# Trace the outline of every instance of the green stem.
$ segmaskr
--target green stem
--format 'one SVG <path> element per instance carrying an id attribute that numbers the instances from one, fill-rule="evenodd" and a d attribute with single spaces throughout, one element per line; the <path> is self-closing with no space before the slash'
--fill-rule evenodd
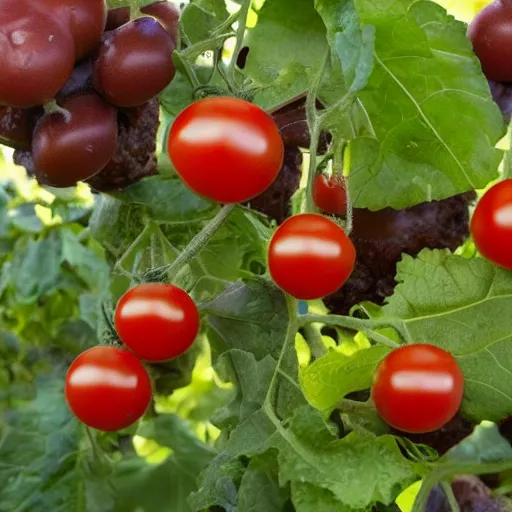
<path id="1" fill-rule="evenodd" d="M 508 179 L 512 178 L 512 122 L 509 124 L 508 131 L 509 149 L 506 151 L 503 163 L 503 167 L 502 180 Z"/>
<path id="2" fill-rule="evenodd" d="M 320 358 L 328 352 L 323 342 L 321 334 L 317 329 L 312 326 L 313 325 L 308 324 L 303 327 L 306 340 L 310 348 L 312 356 L 316 359 Z"/>
<path id="3" fill-rule="evenodd" d="M 201 83 L 196 74 L 192 66 L 188 61 L 183 55 L 182 53 L 175 51 L 173 54 L 173 58 L 178 61 L 185 73 L 191 85 L 194 89 L 200 86 Z"/>
<path id="4" fill-rule="evenodd" d="M 230 204 L 224 206 L 213 219 L 210 220 L 206 225 L 190 242 L 187 246 L 170 265 L 165 265 L 152 270 L 148 273 L 148 277 L 152 276 L 161 277 L 165 276 L 170 282 L 174 278 L 181 268 L 185 266 L 190 261 L 195 258 L 206 245 L 226 220 L 236 206 L 235 204 Z"/>
<path id="5" fill-rule="evenodd" d="M 306 191 L 306 212 L 310 212 L 312 213 L 316 212 L 316 206 L 313 197 L 313 186 L 316 173 L 316 165 L 317 151 L 320 134 L 320 129 L 319 125 L 315 124 L 310 134 L 309 162 L 307 186 Z"/>
<path id="6" fill-rule="evenodd" d="M 451 510 L 451 512 L 460 512 L 460 508 L 458 502 L 457 502 L 452 488 L 450 484 L 446 482 L 442 482 L 441 485 L 446 497 Z"/>
<path id="7" fill-rule="evenodd" d="M 55 113 L 60 114 L 64 117 L 65 121 L 68 122 L 71 120 L 71 114 L 68 110 L 64 108 L 59 106 L 55 100 L 52 100 L 44 105 L 44 110 L 45 114 L 51 114 Z"/>
<path id="8" fill-rule="evenodd" d="M 238 56 L 243 44 L 245 34 L 246 30 L 247 19 L 251 4 L 251 0 L 244 0 L 242 4 L 238 13 L 238 26 L 236 36 L 236 40 L 235 47 L 228 66 L 226 74 L 231 83 L 234 88 L 235 85 L 235 67 Z"/>
<path id="9" fill-rule="evenodd" d="M 276 369 L 271 380 L 264 403 L 264 410 L 273 412 L 272 400 L 274 389 L 279 373 L 280 368 L 287 350 L 290 346 L 294 344 L 296 334 L 298 330 L 297 315 L 296 316 L 297 308 L 297 301 L 290 296 L 286 296 L 289 321 L 286 336 L 277 362 Z"/>
<path id="10" fill-rule="evenodd" d="M 335 407 L 342 413 L 347 414 L 354 413 L 367 414 L 375 411 L 375 408 L 372 402 L 361 402 L 348 399 L 342 399 Z"/>
<path id="11" fill-rule="evenodd" d="M 404 325 L 400 322 L 394 319 L 372 320 L 365 320 L 352 317 L 336 315 L 324 315 L 308 314 L 299 316 L 299 325 L 304 326 L 311 323 L 323 323 L 329 325 L 334 325 L 348 329 L 362 332 L 377 343 L 393 348 L 397 348 L 399 344 L 374 330 L 380 328 L 390 327 L 394 329 L 407 341 L 410 337 Z"/>
<path id="12" fill-rule="evenodd" d="M 316 209 L 313 198 L 313 187 L 316 171 L 317 162 L 316 162 L 318 146 L 320 136 L 323 117 L 318 114 L 316 108 L 316 102 L 318 91 L 319 90 L 329 56 L 329 51 L 327 51 L 321 66 L 313 82 L 310 90 L 307 96 L 305 105 L 307 122 L 310 135 L 310 141 L 309 154 L 310 158 L 306 194 L 306 212 L 315 212 Z"/>

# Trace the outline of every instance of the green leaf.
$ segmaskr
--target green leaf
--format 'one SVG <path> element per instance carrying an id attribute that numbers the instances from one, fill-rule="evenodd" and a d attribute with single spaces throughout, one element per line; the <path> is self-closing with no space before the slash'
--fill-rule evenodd
<path id="1" fill-rule="evenodd" d="M 354 509 L 365 508 L 377 502 L 392 504 L 400 492 L 415 480 L 412 463 L 404 458 L 393 436 L 385 436 L 377 437 L 353 432 L 342 439 L 338 439 L 329 432 L 320 414 L 309 407 L 302 407 L 296 411 L 289 428 L 284 428 L 281 424 L 270 443 L 279 450 L 280 483 L 296 482 L 313 484 L 331 492 L 336 500 Z"/>
<path id="2" fill-rule="evenodd" d="M 296 512 L 354 512 L 354 509 L 345 505 L 335 498 L 332 492 L 317 486 L 307 483 L 293 482 L 291 487 L 292 499 Z"/>
<path id="3" fill-rule="evenodd" d="M 117 198 L 124 202 L 145 206 L 152 219 L 159 222 L 174 223 L 182 223 L 209 218 L 217 207 L 214 203 L 204 200 L 190 191 L 180 179 L 170 179 L 159 176 L 154 177 L 146 178 L 116 194 Z"/>
<path id="4" fill-rule="evenodd" d="M 208 39 L 212 31 L 218 27 L 221 23 L 227 19 L 228 13 L 226 9 L 226 5 L 224 0 L 195 0 L 187 5 L 180 18 L 180 25 L 187 40 L 194 44 L 202 41 Z"/>
<path id="5" fill-rule="evenodd" d="M 281 488 L 278 482 L 277 461 L 274 455 L 268 453 L 264 455 L 252 458 L 242 478 L 238 493 L 238 512 L 282 512 L 285 503 L 288 497 L 287 489 Z"/>
<path id="6" fill-rule="evenodd" d="M 277 358 L 281 351 L 288 324 L 288 316 L 285 296 L 278 288 L 264 279 L 255 278 L 244 282 L 240 281 L 228 285 L 224 291 L 203 307 L 206 314 L 208 325 L 213 332 L 220 346 L 213 348 L 222 353 L 230 349 L 239 349 L 253 354 L 258 361 L 269 354 Z"/>
<path id="7" fill-rule="evenodd" d="M 341 66 L 345 80 L 345 90 L 350 93 L 356 92 L 365 87 L 373 70 L 373 57 L 375 37 L 375 27 L 368 25 L 361 27 L 358 15 L 351 2 L 335 0 L 315 0 L 315 7 L 322 17 L 327 29 L 327 36 L 335 65 Z"/>
<path id="8" fill-rule="evenodd" d="M 62 229 L 60 232 L 62 243 L 62 261 L 67 262 L 70 266 L 75 267 L 77 273 L 83 281 L 93 288 L 100 291 L 105 288 L 108 283 L 109 272 L 109 268 L 105 261 L 96 253 L 80 243 L 76 235 L 70 229 Z"/>
<path id="9" fill-rule="evenodd" d="M 139 429 L 138 434 L 172 450 L 172 455 L 160 464 L 154 465 L 148 464 L 143 458 L 128 459 L 121 462 L 113 479 L 114 486 L 118 491 L 114 512 L 137 512 L 142 509 L 146 512 L 188 512 L 192 510 L 187 501 L 189 494 L 197 490 L 196 479 L 200 473 L 215 456 L 216 452 L 210 447 L 199 440 L 190 430 L 186 423 L 176 415 L 161 415 L 150 421 L 143 423 Z"/>
<path id="10" fill-rule="evenodd" d="M 24 203 L 9 211 L 9 219 L 11 224 L 23 232 L 37 234 L 42 232 L 45 226 L 41 219 L 37 215 L 35 211 L 35 206 L 39 203 Z"/>
<path id="11" fill-rule="evenodd" d="M 327 49 L 324 24 L 309 0 L 272 0 L 265 3 L 258 14 L 258 23 L 248 34 L 246 43 L 250 50 L 244 72 L 248 73 L 254 81 L 266 88 L 261 95 L 256 95 L 255 102 L 264 108 L 270 109 L 307 91 L 311 79 L 319 68 Z"/>
<path id="12" fill-rule="evenodd" d="M 376 369 L 381 360 L 390 352 L 389 348 L 382 346 L 373 346 L 373 347 L 355 352 L 352 356 L 347 356 L 339 352 L 333 351 L 318 359 L 300 372 L 300 382 L 305 395 L 309 403 L 314 407 L 321 410 L 327 410 L 332 408 L 349 393 L 369 389 L 373 381 L 373 377 Z"/>
<path id="13" fill-rule="evenodd" d="M 423 250 L 415 260 L 406 254 L 398 265 L 397 279 L 399 283 L 384 310 L 386 315 L 404 319 L 413 339 L 418 342 L 431 343 L 451 352 L 457 359 L 465 378 L 465 391 L 462 409 L 464 415 L 476 421 L 486 420 L 497 421 L 512 414 L 512 355 L 510 349 L 512 334 L 512 317 L 509 313 L 512 307 L 512 274 L 482 259 L 465 259 L 459 256 L 451 255 L 449 251 L 437 251 Z"/>
<path id="14" fill-rule="evenodd" d="M 124 203 L 108 195 L 102 194 L 96 199 L 96 203 L 89 224 L 89 228 L 93 237 L 109 252 L 116 256 L 120 256 L 128 247 L 143 229 L 144 225 L 142 218 L 142 207 L 138 205 Z"/>
<path id="15" fill-rule="evenodd" d="M 443 199 L 469 190 L 483 188 L 496 176 L 502 153 L 493 148 L 505 132 L 501 115 L 490 96 L 488 85 L 466 37 L 466 26 L 447 15 L 443 8 L 430 1 L 397 0 L 353 0 L 363 31 L 370 25 L 376 28 L 374 69 L 368 84 L 358 95 L 359 107 L 369 121 L 373 134 L 360 136 L 352 142 L 350 154 L 351 169 L 349 184 L 355 207 L 365 207 L 375 210 L 389 206 L 398 209 L 433 199 Z"/>
<path id="16" fill-rule="evenodd" d="M 238 512 L 237 505 L 237 489 L 244 471 L 244 467 L 239 460 L 231 457 L 228 454 L 222 453 L 200 474 L 198 481 L 198 491 L 191 494 L 188 501 L 193 512 L 198 512 L 203 511 L 215 506 L 221 507 L 227 512 Z"/>
<path id="17" fill-rule="evenodd" d="M 63 397 L 63 379 L 51 375 L 40 379 L 37 385 L 37 398 L 27 406 L 8 411 L 5 417 L 5 422 L 1 422 L 2 438 L 0 445 L 0 486 L 2 493 L 0 504 L 0 512 L 33 512 L 50 510 L 54 512 L 62 512 L 92 510 L 99 512 L 111 512 L 112 504 L 105 482 L 96 482 L 88 472 L 83 460 L 88 454 L 80 445 L 82 438 L 82 428 L 71 416 Z"/>
<path id="18" fill-rule="evenodd" d="M 439 463 L 458 461 L 456 462 L 482 463 L 502 461 L 508 461 L 509 465 L 512 461 L 512 447 L 508 441 L 501 436 L 497 425 L 486 421 L 475 427 L 473 433 L 447 452 L 440 460 Z"/>
<path id="19" fill-rule="evenodd" d="M 62 255 L 62 242 L 56 231 L 51 233 L 47 238 L 36 240 L 30 240 L 26 246 L 21 245 L 16 247 L 10 270 L 10 280 L 14 288 L 17 300 L 21 303 L 27 304 L 32 303 L 45 294 L 55 289 L 58 283 L 60 275 L 60 267 Z"/>

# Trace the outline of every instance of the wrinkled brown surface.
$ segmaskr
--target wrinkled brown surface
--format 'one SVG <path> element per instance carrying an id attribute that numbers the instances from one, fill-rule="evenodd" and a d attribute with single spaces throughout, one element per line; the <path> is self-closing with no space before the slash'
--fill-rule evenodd
<path id="1" fill-rule="evenodd" d="M 155 154 L 156 146 L 156 136 L 159 124 L 159 101 L 155 98 L 146 104 L 136 108 L 119 111 L 118 116 L 118 137 L 115 155 L 102 171 L 86 181 L 94 190 L 104 192 L 123 189 L 145 177 L 157 174 L 157 167 Z M 14 160 L 16 164 L 24 166 L 30 176 L 34 176 L 35 172 L 33 160 L 30 152 L 17 150 L 14 154 Z"/>
<path id="2" fill-rule="evenodd" d="M 157 174 L 157 165 L 155 153 L 156 149 L 156 136 L 159 124 L 159 101 L 155 98 L 140 107 L 120 111 L 118 117 L 119 121 L 118 142 L 116 152 L 113 158 L 101 172 L 86 182 L 94 189 L 103 192 L 122 189 L 138 181 L 143 178 Z"/>
<path id="3" fill-rule="evenodd" d="M 292 196 L 299 187 L 301 175 L 302 154 L 298 148 L 294 146 L 285 146 L 284 161 L 277 178 L 271 186 L 262 194 L 252 199 L 248 204 L 253 209 L 264 213 L 272 219 L 276 220 L 280 225 L 291 213 L 291 209 L 290 200 Z"/>
<path id="4" fill-rule="evenodd" d="M 350 236 L 356 248 L 357 262 L 353 274 L 341 289 L 323 300 L 327 307 L 336 314 L 347 314 L 352 306 L 363 301 L 370 301 L 382 305 L 385 299 L 392 294 L 395 284 L 396 265 L 404 252 L 415 257 L 423 248 L 438 249 L 448 248 L 453 251 L 463 243 L 469 235 L 469 216 L 468 205 L 475 197 L 475 193 L 467 193 L 444 200 L 420 204 L 407 209 L 398 211 L 388 208 L 375 212 L 364 209 L 353 209 L 353 229 Z"/>

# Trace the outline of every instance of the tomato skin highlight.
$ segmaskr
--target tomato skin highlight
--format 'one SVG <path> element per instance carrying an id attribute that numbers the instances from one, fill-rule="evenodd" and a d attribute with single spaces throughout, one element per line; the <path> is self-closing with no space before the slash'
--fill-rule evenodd
<path id="1" fill-rule="evenodd" d="M 346 207 L 347 197 L 343 177 L 336 175 L 330 177 L 330 178 L 323 174 L 319 174 L 315 176 L 312 190 L 314 203 L 319 209 L 328 214 L 343 216 L 346 214 L 347 205 Z"/>
<path id="2" fill-rule="evenodd" d="M 344 284 L 352 272 L 355 263 L 356 253 L 351 240 L 340 227 L 328 218 L 318 214 L 305 213 L 290 217 L 276 230 L 269 244 L 268 259 L 269 271 L 275 283 L 286 292 L 298 299 L 307 300 L 319 299 L 334 292 Z"/>
<path id="3" fill-rule="evenodd" d="M 386 356 L 377 369 L 372 390 L 372 396 L 378 413 L 386 423 L 401 431 L 411 433 L 426 433 L 440 429 L 456 415 L 461 405 L 464 389 L 464 377 L 455 358 L 447 351 L 429 344 L 409 344 L 396 349 Z"/>
<path id="4" fill-rule="evenodd" d="M 468 31 L 468 36 L 473 45 L 474 51 L 481 63 L 484 73 L 488 79 L 500 82 L 507 82 L 512 80 L 512 68 L 511 64 L 512 58 L 512 5 L 508 2 L 501 2 L 497 0 L 480 11 L 470 25 Z"/>
<path id="5" fill-rule="evenodd" d="M 492 186 L 482 197 L 475 208 L 471 221 L 470 228 L 475 245 L 482 256 L 488 260 L 508 270 L 512 270 L 512 179 L 507 179 Z"/>
<path id="6" fill-rule="evenodd" d="M 183 290 L 173 285 L 160 283 L 150 283 L 136 286 L 125 293 L 118 302 L 115 314 L 115 326 L 121 340 L 128 347 L 140 358 L 152 362 L 163 362 L 182 355 L 194 342 L 199 330 L 200 319 L 196 305 L 189 295 Z"/>
<path id="7" fill-rule="evenodd" d="M 143 416 L 151 401 L 152 395 L 151 383 L 147 373 L 139 359 L 130 351 L 111 346 L 97 346 L 85 351 L 74 360 L 67 373 L 65 387 L 65 395 L 68 405 L 75 416 L 82 422 L 92 428 L 105 431 L 115 431 L 127 428 Z"/>
<path id="8" fill-rule="evenodd" d="M 172 125 L 168 139 L 168 150 L 170 158 L 178 174 L 187 186 L 198 195 L 222 203 L 236 203 L 245 202 L 265 191 L 275 180 L 283 163 L 284 147 L 277 125 L 269 115 L 257 106 L 240 99 L 228 97 L 216 97 L 197 101 L 182 111 Z"/>

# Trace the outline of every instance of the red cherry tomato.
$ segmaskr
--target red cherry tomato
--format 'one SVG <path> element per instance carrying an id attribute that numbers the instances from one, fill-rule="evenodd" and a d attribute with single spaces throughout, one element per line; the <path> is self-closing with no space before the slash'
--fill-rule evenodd
<path id="1" fill-rule="evenodd" d="M 156 362 L 165 361 L 180 356 L 193 344 L 199 329 L 199 315 L 195 303 L 185 291 L 173 285 L 156 283 L 138 285 L 125 293 L 118 302 L 115 314 L 115 326 L 121 340 L 128 347 L 139 357 L 147 361 Z"/>
<path id="2" fill-rule="evenodd" d="M 455 358 L 448 352 L 432 345 L 424 344 L 412 344 L 403 346 L 393 351 L 381 362 L 375 376 L 372 394 L 377 411 L 384 421 L 396 429 L 410 433 L 426 433 L 440 429 L 454 417 L 460 408 L 464 389 L 464 378 Z"/>
<path id="3" fill-rule="evenodd" d="M 142 364 L 132 352 L 111 346 L 97 346 L 86 351 L 79 355 L 71 365 L 66 376 L 65 391 L 66 400 L 73 414 L 81 421 L 90 427 L 105 431 L 114 431 L 126 428 L 143 416 L 151 401 L 152 391 L 149 377 Z"/>
<path id="4" fill-rule="evenodd" d="M 174 122 L 169 133 L 168 146 L 169 155 L 177 172 L 188 187 L 197 194 L 221 203 L 232 203 L 245 202 L 265 191 L 276 179 L 283 161 L 284 149 L 278 128 L 272 118 L 259 107 L 241 99 L 226 97 L 214 97 L 195 102 L 180 113 Z"/>
<path id="5" fill-rule="evenodd" d="M 481 10 L 469 27 L 468 36 L 473 45 L 474 51 L 481 63 L 483 71 L 488 79 L 500 82 L 512 81 L 512 67 L 510 63 L 512 59 L 512 3 L 498 0 Z"/>
<path id="6" fill-rule="evenodd" d="M 338 175 L 335 175 L 330 178 L 323 174 L 318 174 L 315 178 L 312 191 L 313 193 L 313 199 L 316 206 L 325 213 L 340 216 L 346 215 L 346 203 L 347 199 L 345 186 L 343 178 Z"/>
<path id="7" fill-rule="evenodd" d="M 507 179 L 495 185 L 487 191 L 477 204 L 471 220 L 471 231 L 475 245 L 482 256 L 496 264 L 512 271 L 512 179 Z"/>
<path id="8" fill-rule="evenodd" d="M 268 255 L 269 271 L 276 284 L 293 297 L 304 300 L 318 299 L 337 291 L 346 281 L 354 268 L 356 252 L 352 242 L 339 226 L 326 217 L 316 214 L 300 214 L 289 218 L 276 230 L 270 242 Z"/>

